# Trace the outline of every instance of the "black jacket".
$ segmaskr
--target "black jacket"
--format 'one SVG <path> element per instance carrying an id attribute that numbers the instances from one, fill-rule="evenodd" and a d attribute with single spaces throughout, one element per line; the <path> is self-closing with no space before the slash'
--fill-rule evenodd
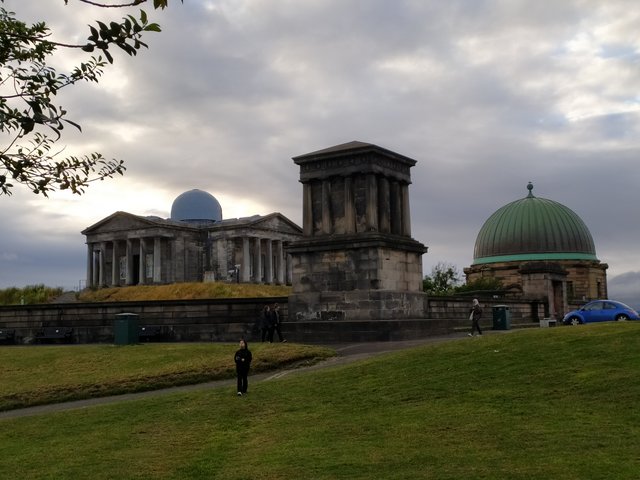
<path id="1" fill-rule="evenodd" d="M 471 315 L 472 313 L 472 320 L 478 320 L 480 319 L 482 314 L 482 310 L 480 306 L 479 305 L 474 305 L 470 310 Z"/>
<path id="2" fill-rule="evenodd" d="M 248 371 L 250 367 L 250 364 L 252 360 L 252 355 L 249 349 L 245 348 L 244 349 L 240 348 L 235 354 L 234 359 L 236 366 L 237 370 L 243 370 Z"/>

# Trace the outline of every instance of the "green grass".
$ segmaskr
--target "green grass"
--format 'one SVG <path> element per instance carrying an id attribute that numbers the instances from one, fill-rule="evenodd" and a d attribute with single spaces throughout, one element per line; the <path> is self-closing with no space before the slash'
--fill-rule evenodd
<path id="1" fill-rule="evenodd" d="M 326 370 L 300 372 L 278 379 L 250 384 L 250 395 L 238 399 L 230 388 L 170 395 L 54 414 L 0 421 L 0 472 L 15 472 L 10 478 L 29 479 L 437 479 L 636 479 L 640 470 L 640 415 L 636 401 L 640 396 L 640 324 L 626 323 L 518 331 L 421 347 Z"/>
<path id="2" fill-rule="evenodd" d="M 221 298 L 252 298 L 275 297 L 287 297 L 291 292 L 291 287 L 286 285 L 253 284 L 241 283 L 211 282 L 193 282 L 189 283 L 177 283 L 165 285 L 142 285 L 122 287 L 103 288 L 92 290 L 88 289 L 78 294 L 78 300 L 85 302 L 141 301 L 162 300 L 208 299 Z"/>
<path id="3" fill-rule="evenodd" d="M 233 354 L 238 348 L 237 344 L 186 343 L 159 343 L 127 346 L 101 345 L 53 346 L 32 346 L 0 348 L 0 366 L 2 370 L 0 386 L 0 411 L 34 405 L 155 389 L 177 385 L 190 384 L 235 377 Z M 295 363 L 311 363 L 335 354 L 327 348 L 292 344 L 250 344 L 255 359 L 251 367 L 253 372 L 273 370 Z"/>

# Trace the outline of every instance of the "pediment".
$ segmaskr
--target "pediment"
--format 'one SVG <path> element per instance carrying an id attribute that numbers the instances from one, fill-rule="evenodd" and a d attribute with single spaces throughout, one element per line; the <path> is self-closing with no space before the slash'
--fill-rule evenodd
<path id="1" fill-rule="evenodd" d="M 297 225 L 282 214 L 276 212 L 262 217 L 251 224 L 252 228 L 261 229 L 273 230 L 284 233 L 288 233 L 296 235 L 302 234 L 302 229 Z"/>
<path id="2" fill-rule="evenodd" d="M 163 224 L 161 220 L 157 220 L 147 217 L 142 217 L 125 212 L 116 212 L 82 231 L 82 235 L 91 235 L 103 233 L 126 231 L 157 227 Z"/>

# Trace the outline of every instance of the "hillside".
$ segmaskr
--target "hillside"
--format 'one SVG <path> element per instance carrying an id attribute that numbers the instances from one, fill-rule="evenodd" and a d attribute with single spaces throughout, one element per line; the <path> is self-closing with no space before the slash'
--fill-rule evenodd
<path id="1" fill-rule="evenodd" d="M 595 325 L 522 330 L 425 346 L 337 367 L 273 376 L 263 381 L 250 381 L 250 395 L 237 397 L 232 386 L 160 396 L 32 417 L 3 420 L 0 432 L 0 472 L 13 472 L 12 478 L 95 480 L 125 479 L 260 480 L 300 479 L 331 480 L 408 479 L 463 479 L 528 480 L 637 479 L 640 468 L 640 419 L 638 414 L 640 321 Z M 255 349 L 256 361 L 270 350 L 280 351 L 282 344 Z M 156 363 L 135 359 L 142 377 Z M 40 349 L 54 360 L 60 349 Z M 147 346 L 131 347 L 145 354 Z"/>
<path id="2" fill-rule="evenodd" d="M 178 300 L 224 298 L 247 298 L 288 296 L 291 291 L 291 286 L 260 285 L 256 284 L 240 284 L 216 282 L 209 282 L 205 283 L 181 283 L 166 285 L 146 285 L 99 289 L 95 290 L 85 290 L 77 296 L 77 301 L 86 302 L 131 301 L 160 300 Z"/>

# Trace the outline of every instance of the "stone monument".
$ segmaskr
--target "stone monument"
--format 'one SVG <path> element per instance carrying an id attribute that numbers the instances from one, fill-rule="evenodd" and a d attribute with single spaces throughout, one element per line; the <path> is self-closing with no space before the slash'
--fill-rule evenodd
<path id="1" fill-rule="evenodd" d="M 426 296 L 422 290 L 422 256 L 428 248 L 411 237 L 409 200 L 410 168 L 416 164 L 415 160 L 372 144 L 355 141 L 292 158 L 300 168 L 300 181 L 303 185 L 303 237 L 289 244 L 287 251 L 291 256 L 293 290 L 289 298 L 290 321 L 336 320 L 361 321 L 419 319 L 425 316 Z"/>

